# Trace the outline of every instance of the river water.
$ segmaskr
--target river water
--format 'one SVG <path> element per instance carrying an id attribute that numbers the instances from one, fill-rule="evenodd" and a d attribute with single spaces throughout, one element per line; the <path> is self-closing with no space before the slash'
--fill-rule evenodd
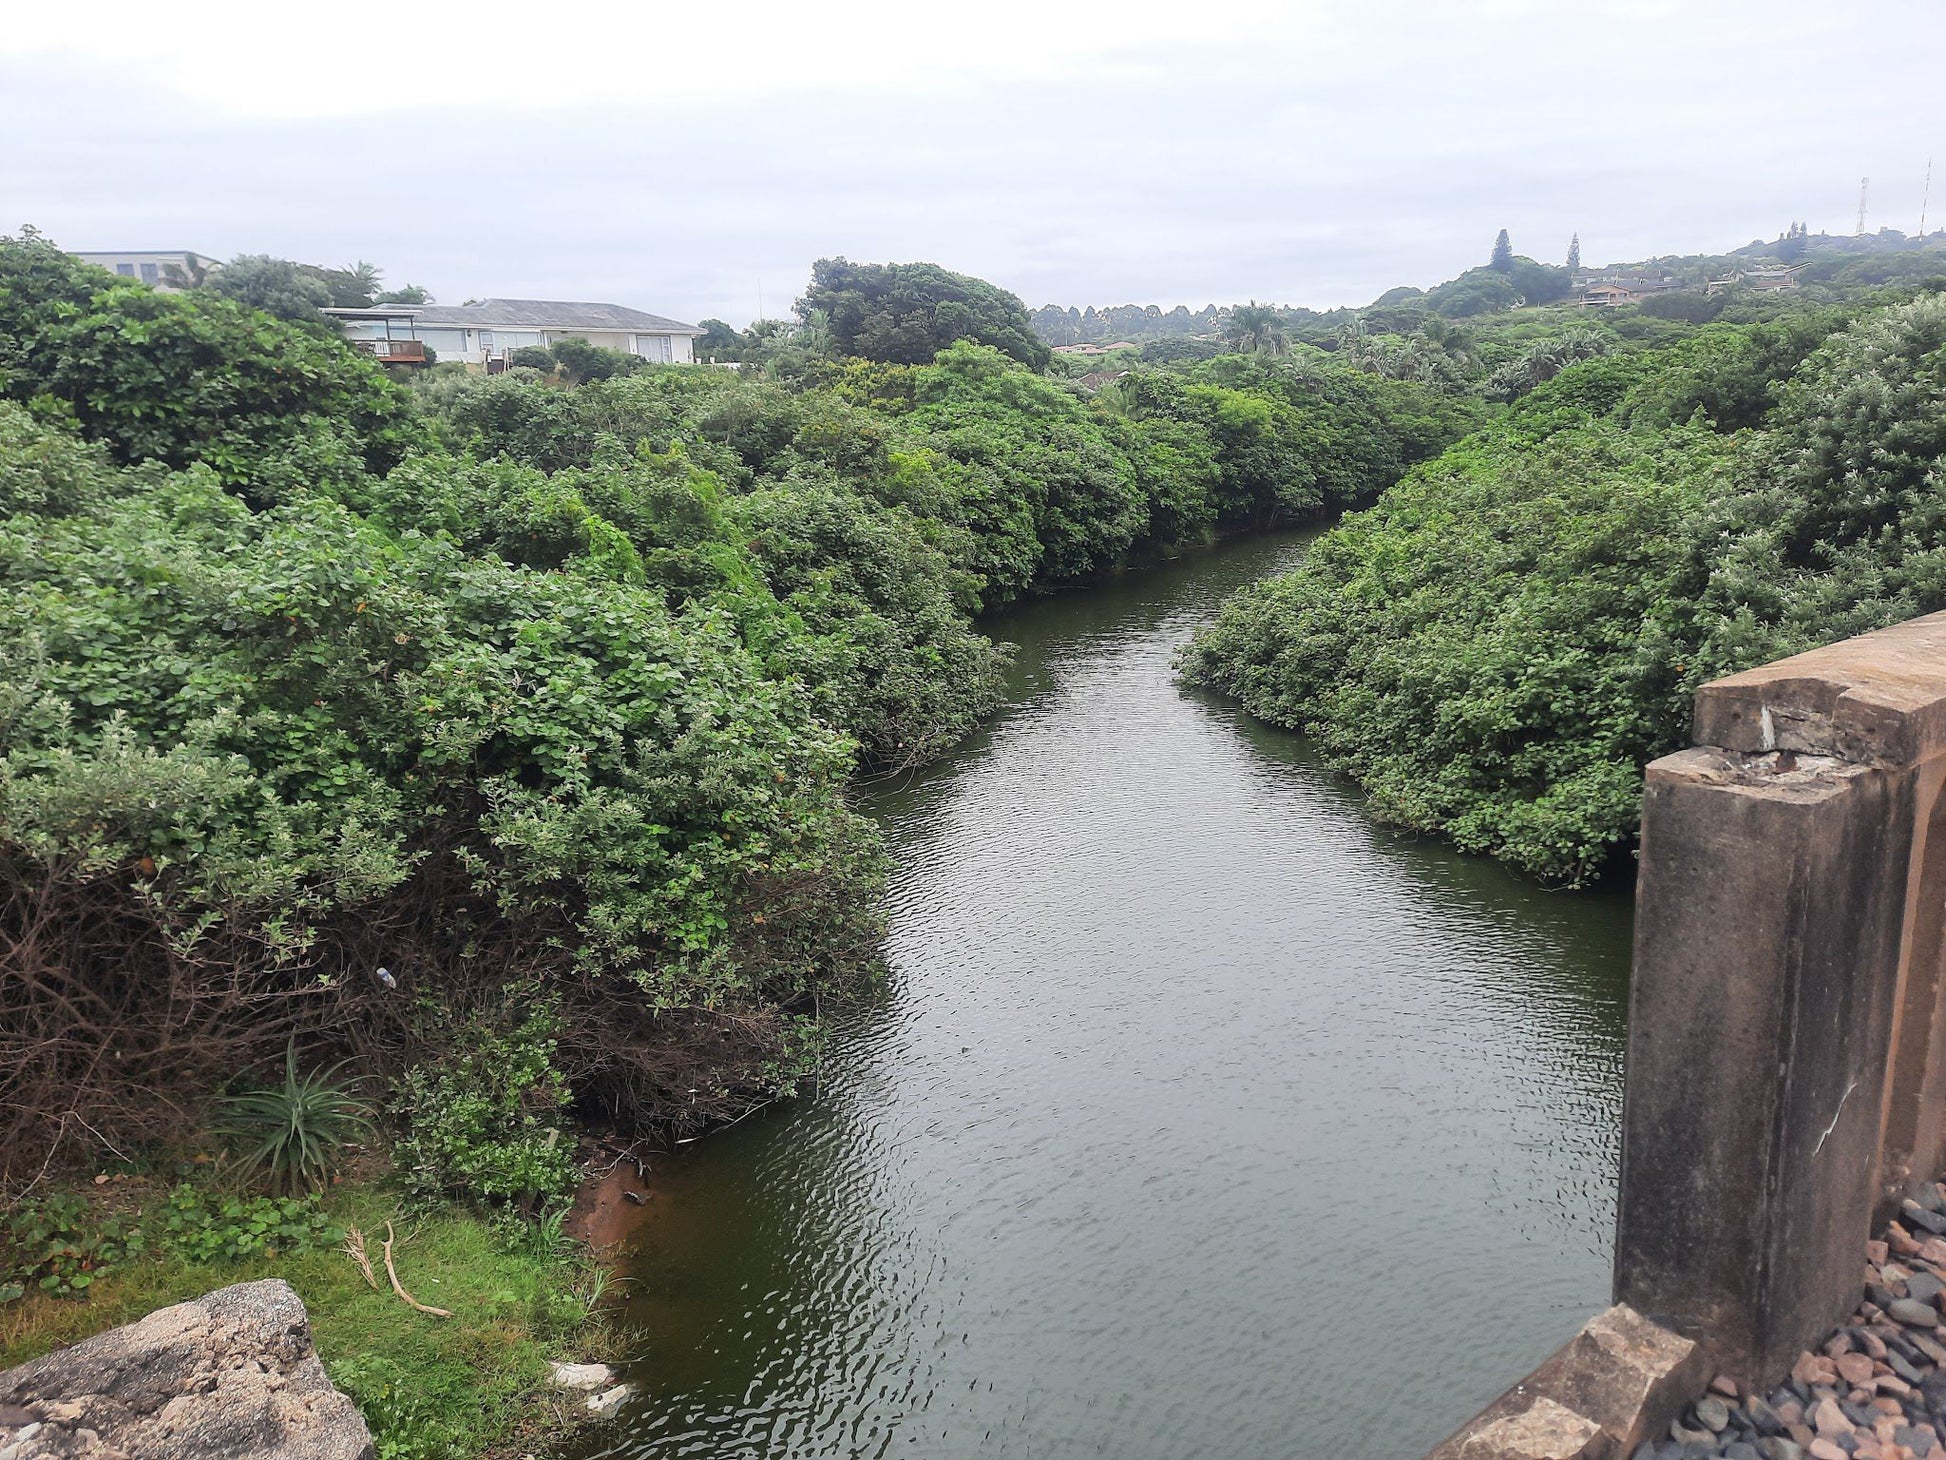
<path id="1" fill-rule="evenodd" d="M 954 758 L 869 797 L 894 850 L 887 991 L 844 1017 L 816 1092 L 700 1142 L 661 1164 L 629 1299 L 639 1397 L 587 1454 L 640 1457 L 1099 1457 L 1104 1460 L 1415 1457 L 1560 1342 L 1606 1300 L 1630 928 L 1624 894 L 1559 894 L 1367 821 L 1355 790 L 1318 765 L 1304 743 L 1172 682 L 1170 654 L 1230 590 L 1296 560 L 1303 540 L 1260 538 L 1033 605 L 989 626 L 1019 647 L 1008 710 Z"/>

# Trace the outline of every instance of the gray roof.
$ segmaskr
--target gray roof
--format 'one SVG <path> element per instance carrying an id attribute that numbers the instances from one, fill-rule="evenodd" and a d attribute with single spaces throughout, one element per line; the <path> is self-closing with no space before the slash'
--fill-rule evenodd
<path id="1" fill-rule="evenodd" d="M 700 328 L 665 317 L 614 304 L 510 299 L 488 299 L 477 305 L 463 306 L 428 305 L 412 307 L 419 325 L 558 330 L 627 331 L 700 335 Z"/>

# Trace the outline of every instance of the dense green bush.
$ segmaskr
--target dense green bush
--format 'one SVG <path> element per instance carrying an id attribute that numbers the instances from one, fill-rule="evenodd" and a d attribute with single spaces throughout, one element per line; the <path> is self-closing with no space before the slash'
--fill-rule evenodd
<path id="1" fill-rule="evenodd" d="M 586 1111 L 695 1126 L 791 1086 L 815 1050 L 818 996 L 868 979 L 876 965 L 881 843 L 845 800 L 855 770 L 915 766 L 947 751 L 997 705 L 1005 659 L 975 617 L 1040 589 L 1204 543 L 1218 532 L 1304 518 L 1362 501 L 1459 434 L 1479 408 L 1453 392 L 1370 375 L 1312 349 L 1299 361 L 1216 360 L 1137 375 L 1101 396 L 1023 365 L 1046 358 L 1011 295 L 928 267 L 822 269 L 805 326 L 748 372 L 658 367 L 562 341 L 542 371 L 429 370 L 404 390 L 316 323 L 280 320 L 208 289 L 168 295 L 116 281 L 29 235 L 0 246 L 0 927 L 35 930 L 0 961 L 0 1163 L 61 1133 L 184 1134 L 241 1072 L 272 1072 L 292 1042 L 310 1068 L 350 1055 L 361 1075 L 407 1078 L 407 1158 L 429 1186 L 503 1196 L 555 1189 L 566 1153 L 506 1129 L 508 1092 L 482 1093 L 450 1033 L 524 988 L 557 1019 L 547 1100 L 568 1091 Z"/>
<path id="2" fill-rule="evenodd" d="M 530 1207 L 570 1190 L 575 1180 L 572 1138 L 565 1135 L 562 1115 L 571 1095 L 555 1065 L 560 1019 L 546 1007 L 499 1029 L 479 1020 L 459 1031 L 460 1037 L 442 1059 L 415 1067 L 403 1077 L 393 1109 L 404 1128 L 394 1147 L 395 1163 L 409 1190 L 422 1197 L 454 1195 L 489 1201 L 514 1201 Z"/>
<path id="3" fill-rule="evenodd" d="M 1329 756 L 1368 786 L 1378 813 L 1571 884 L 1591 879 L 1636 833 L 1641 764 L 1683 741 L 1692 692 L 1703 679 L 1946 606 L 1946 300 L 1932 295 L 1843 324 L 1826 310 L 1750 327 L 1711 326 L 1670 349 L 1573 365 L 1523 399 L 1505 418 L 1417 470 L 1319 540 L 1298 572 L 1241 593 L 1183 657 L 1190 680 L 1236 695 L 1260 715 L 1314 733 Z"/>
<path id="4" fill-rule="evenodd" d="M 118 462 L 158 461 L 174 468 L 202 462 L 226 485 L 259 502 L 280 501 L 304 490 L 349 487 L 368 472 L 384 472 L 424 436 L 407 402 L 379 368 L 329 332 L 293 326 L 211 292 L 161 293 L 120 281 L 106 271 L 75 260 L 32 235 L 0 241 L 0 391 L 51 419 L 71 421 L 84 437 L 102 442 Z"/>

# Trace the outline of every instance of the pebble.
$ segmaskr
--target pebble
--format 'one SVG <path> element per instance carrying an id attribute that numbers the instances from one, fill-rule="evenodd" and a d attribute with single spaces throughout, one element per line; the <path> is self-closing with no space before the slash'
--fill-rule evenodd
<path id="1" fill-rule="evenodd" d="M 1901 1203 L 1901 1212 L 1906 1225 L 1936 1235 L 1946 1234 L 1946 1216 L 1931 1210 L 1909 1199 Z M 1920 1250 L 1915 1242 L 1914 1251 Z"/>

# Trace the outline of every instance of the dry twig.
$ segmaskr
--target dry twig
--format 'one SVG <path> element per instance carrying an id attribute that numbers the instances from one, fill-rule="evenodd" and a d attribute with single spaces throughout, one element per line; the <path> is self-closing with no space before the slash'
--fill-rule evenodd
<path id="1" fill-rule="evenodd" d="M 370 1286 L 376 1291 L 382 1291 L 368 1254 L 364 1234 L 356 1225 L 352 1224 L 347 1227 L 347 1238 L 344 1251 L 355 1263 Z"/>

